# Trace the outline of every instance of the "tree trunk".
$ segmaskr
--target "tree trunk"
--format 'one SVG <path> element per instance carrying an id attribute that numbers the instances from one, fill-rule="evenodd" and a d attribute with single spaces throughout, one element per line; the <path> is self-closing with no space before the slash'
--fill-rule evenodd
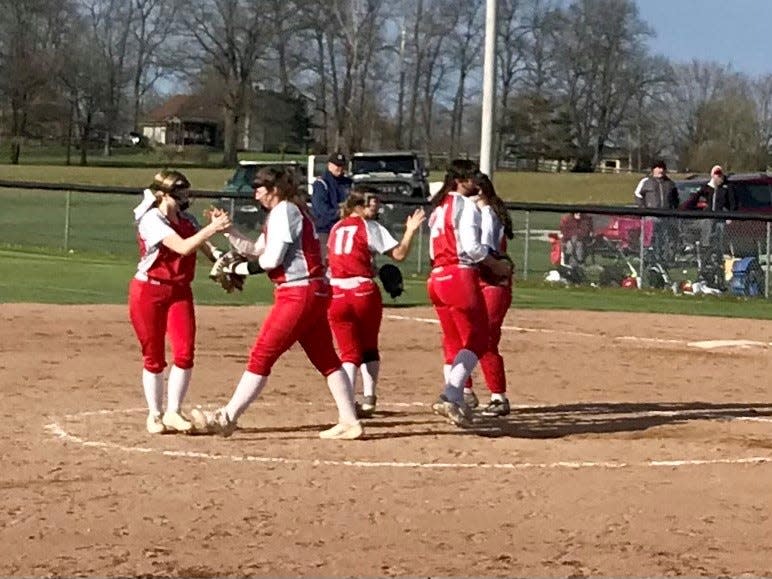
<path id="1" fill-rule="evenodd" d="M 238 138 L 239 124 L 241 116 L 239 112 L 232 109 L 228 109 L 225 116 L 224 139 L 224 143 L 223 166 L 230 167 L 237 165 Z"/>

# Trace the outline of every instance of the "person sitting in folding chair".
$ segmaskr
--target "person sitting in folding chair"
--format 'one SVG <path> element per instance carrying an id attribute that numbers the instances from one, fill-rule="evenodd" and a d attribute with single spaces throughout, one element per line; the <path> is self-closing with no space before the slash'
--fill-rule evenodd
<path id="1" fill-rule="evenodd" d="M 590 215 L 579 213 L 573 213 L 562 216 L 559 226 L 562 240 L 563 264 L 569 267 L 575 267 L 584 265 L 588 252 L 590 251 L 593 239 L 593 221 Z"/>

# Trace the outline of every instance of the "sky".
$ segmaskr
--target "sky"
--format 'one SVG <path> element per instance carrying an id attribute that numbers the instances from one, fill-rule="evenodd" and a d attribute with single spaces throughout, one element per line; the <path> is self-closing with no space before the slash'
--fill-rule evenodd
<path id="1" fill-rule="evenodd" d="M 724 65 L 731 65 L 733 70 L 746 73 L 753 77 L 772 73 L 772 0 L 636 0 L 641 18 L 653 28 L 656 34 L 649 42 L 653 52 L 662 55 L 675 62 L 688 62 L 694 59 L 715 61 Z"/>

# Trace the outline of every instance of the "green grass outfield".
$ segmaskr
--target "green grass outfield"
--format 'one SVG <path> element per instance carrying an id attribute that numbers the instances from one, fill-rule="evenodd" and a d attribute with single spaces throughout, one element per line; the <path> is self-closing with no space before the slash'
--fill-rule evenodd
<path id="1" fill-rule="evenodd" d="M 634 189 L 642 175 L 617 174 L 607 174 L 503 172 L 496 173 L 495 182 L 499 193 L 505 200 L 527 202 L 607 204 L 615 205 L 632 203 Z M 165 165 L 157 164 L 144 167 L 91 167 L 48 165 L 0 165 L 0 180 L 31 181 L 136 187 L 144 187 L 150 182 L 155 171 Z M 181 167 L 196 189 L 217 191 L 222 189 L 225 182 L 233 173 L 233 169 L 213 168 L 209 169 Z M 442 174 L 432 174 L 431 180 L 442 180 Z"/>
<path id="2" fill-rule="evenodd" d="M 63 304 L 126 304 L 128 282 L 135 271 L 135 261 L 122 258 L 93 257 L 77 255 L 56 255 L 6 249 L 0 251 L 0 303 L 21 302 Z M 519 284 L 515 291 L 514 308 L 531 309 L 570 309 L 575 310 L 648 312 L 670 314 L 700 315 L 772 319 L 772 306 L 762 299 L 747 300 L 733 297 L 689 296 L 674 296 L 669 293 L 608 289 L 550 287 L 537 283 Z M 201 262 L 193 288 L 197 303 L 203 305 L 228 305 L 267 304 L 272 302 L 272 287 L 265 276 L 255 276 L 248 279 L 244 292 L 229 295 L 207 278 L 208 266 Z M 407 276 L 406 281 L 406 293 L 395 301 L 385 297 L 386 307 L 402 307 L 428 304 L 423 276 Z"/>

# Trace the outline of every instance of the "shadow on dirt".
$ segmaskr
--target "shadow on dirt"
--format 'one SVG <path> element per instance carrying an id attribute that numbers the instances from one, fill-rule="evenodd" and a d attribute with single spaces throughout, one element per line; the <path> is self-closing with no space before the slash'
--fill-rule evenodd
<path id="1" fill-rule="evenodd" d="M 727 421 L 739 419 L 769 418 L 772 424 L 772 404 L 746 403 L 733 403 L 721 404 L 701 402 L 675 403 L 583 403 L 527 408 L 514 408 L 509 416 L 498 418 L 484 417 L 476 410 L 473 427 L 463 429 L 459 428 L 447 432 L 443 429 L 410 429 L 411 426 L 425 427 L 427 421 L 422 419 L 410 420 L 405 416 L 400 420 L 383 420 L 377 415 L 365 423 L 374 427 L 394 429 L 391 433 L 368 433 L 368 438 L 398 438 L 416 436 L 454 434 L 474 434 L 485 437 L 506 437 L 536 439 L 560 438 L 575 435 L 644 431 L 658 426 L 682 424 L 701 421 Z M 401 427 L 407 430 L 400 432 Z"/>

